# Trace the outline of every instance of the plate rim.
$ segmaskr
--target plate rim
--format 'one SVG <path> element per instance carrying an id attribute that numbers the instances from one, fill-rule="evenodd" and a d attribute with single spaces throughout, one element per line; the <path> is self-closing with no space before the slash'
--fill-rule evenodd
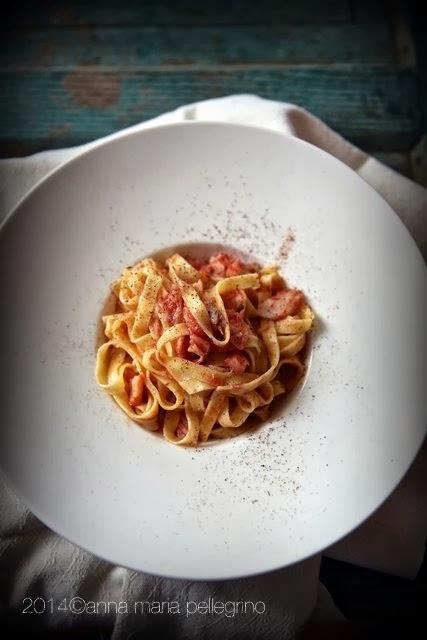
<path id="1" fill-rule="evenodd" d="M 6 215 L 0 223 L 0 234 L 2 234 L 5 227 L 9 221 L 17 212 L 22 205 L 40 188 L 58 174 L 83 158 L 98 150 L 104 146 L 108 146 L 127 138 L 142 136 L 152 131 L 182 128 L 200 128 L 206 125 L 210 126 L 214 125 L 220 128 L 234 128 L 249 131 L 254 130 L 276 136 L 306 148 L 327 158 L 331 161 L 339 164 L 347 171 L 356 176 L 374 193 L 378 196 L 397 220 L 410 239 L 425 266 L 427 273 L 427 266 L 417 244 L 400 217 L 383 195 L 376 190 L 367 180 L 343 161 L 325 150 L 301 138 L 264 126 L 221 121 L 210 119 L 208 120 L 180 121 L 169 123 L 158 124 L 135 130 L 131 127 L 85 144 L 81 146 L 91 145 L 52 169 L 32 186 L 18 201 L 15 205 Z M 79 147 L 69 147 L 70 151 Z M 49 153 L 48 149 L 43 153 Z"/>
<path id="2" fill-rule="evenodd" d="M 124 130 L 90 143 L 90 147 L 82 150 L 74 156 L 56 166 L 33 185 L 18 201 L 0 223 L 0 234 L 4 233 L 5 228 L 10 220 L 19 213 L 20 208 L 40 189 L 58 174 L 68 169 L 73 163 L 77 163 L 87 155 L 97 152 L 105 146 L 115 144 L 127 138 L 142 137 L 151 131 L 173 129 L 202 128 L 207 125 L 219 127 L 262 132 L 279 137 L 297 145 L 311 149 L 310 153 L 318 153 L 322 156 L 329 157 L 329 161 L 336 162 L 344 166 L 347 171 L 356 176 L 373 192 L 382 200 L 389 212 L 393 213 L 400 225 L 409 237 L 416 252 L 424 265 L 424 271 L 427 276 L 427 268 L 420 250 L 415 241 L 399 216 L 383 196 L 353 169 L 345 163 L 326 151 L 304 140 L 267 127 L 210 120 L 181 122 L 153 125 L 142 129 L 130 131 Z M 326 548 L 322 546 L 316 549 L 313 553 L 294 562 L 279 565 L 275 563 L 270 567 L 261 571 L 245 573 L 222 577 L 208 575 L 203 577 L 188 574 L 184 575 L 162 574 L 151 573 L 149 574 L 176 579 L 187 579 L 195 581 L 239 579 L 245 577 L 254 576 L 285 568 L 304 561 L 324 551 L 354 531 L 365 522 L 382 506 L 395 490 L 407 473 L 417 456 L 425 439 L 425 433 L 411 460 L 394 485 L 380 503 L 350 530 L 334 539 Z M 110 563 L 117 564 L 112 560 L 89 549 L 83 545 L 70 539 L 61 531 L 61 527 L 52 527 L 49 523 L 49 519 L 39 515 L 38 509 L 34 509 L 16 488 L 4 469 L 0 466 L 0 472 L 6 481 L 23 503 L 43 524 L 62 537 L 78 547 Z M 131 570 L 144 571 L 144 569 L 119 564 L 124 567 Z"/>

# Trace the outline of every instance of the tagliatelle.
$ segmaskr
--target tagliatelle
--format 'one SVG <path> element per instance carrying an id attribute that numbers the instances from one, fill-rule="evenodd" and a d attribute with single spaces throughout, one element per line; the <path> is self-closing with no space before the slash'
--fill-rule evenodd
<path id="1" fill-rule="evenodd" d="M 121 277 L 111 285 L 115 302 L 111 313 L 103 317 L 105 341 L 97 350 L 96 377 L 98 385 L 108 393 L 131 419 L 149 430 L 160 431 L 170 443 L 182 445 L 195 445 L 208 439 L 234 437 L 250 427 L 249 416 L 267 419 L 269 406 L 276 396 L 290 392 L 305 374 L 304 357 L 307 334 L 312 328 L 314 316 L 301 291 L 287 287 L 276 266 L 262 268 L 254 264 L 245 264 L 237 258 L 222 253 L 205 260 L 185 258 L 175 253 L 162 264 L 150 258 L 124 270 Z"/>

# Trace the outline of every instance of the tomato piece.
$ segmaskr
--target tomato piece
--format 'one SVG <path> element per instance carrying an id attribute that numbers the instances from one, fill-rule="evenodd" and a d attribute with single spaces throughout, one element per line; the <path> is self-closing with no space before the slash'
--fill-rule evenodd
<path id="1" fill-rule="evenodd" d="M 236 276 L 236 275 L 240 275 L 245 272 L 245 268 L 242 262 L 238 259 L 233 259 L 227 265 L 225 273 L 227 277 Z"/>
<path id="2" fill-rule="evenodd" d="M 204 264 L 199 267 L 199 271 L 208 275 L 212 275 L 218 277 L 228 277 L 241 274 L 245 272 L 245 266 L 240 260 L 226 253 L 218 253 L 210 258 L 209 262 Z"/>
<path id="3" fill-rule="evenodd" d="M 225 358 L 224 362 L 225 366 L 235 373 L 244 373 L 249 366 L 249 362 L 246 356 L 238 351 L 235 351 Z"/>
<path id="4" fill-rule="evenodd" d="M 304 294 L 299 290 L 295 289 L 281 290 L 274 296 L 260 303 L 258 307 L 258 313 L 261 317 L 274 320 L 279 320 L 291 315 L 296 315 L 304 302 Z"/>
<path id="5" fill-rule="evenodd" d="M 176 353 L 178 357 L 186 358 L 190 341 L 188 334 L 183 336 L 180 336 L 176 341 Z"/>
<path id="6" fill-rule="evenodd" d="M 211 349 L 211 342 L 207 339 L 199 336 L 193 333 L 190 337 L 190 343 L 188 348 L 188 352 L 193 353 L 199 356 L 199 362 L 202 362 Z"/>
<path id="7" fill-rule="evenodd" d="M 184 321 L 190 333 L 190 337 L 193 334 L 203 337 L 206 335 L 191 312 L 185 304 L 183 310 Z"/>
<path id="8" fill-rule="evenodd" d="M 242 310 L 245 305 L 246 297 L 244 291 L 241 289 L 237 289 L 227 293 L 223 295 L 223 301 L 226 308 L 237 310 Z"/>
<path id="9" fill-rule="evenodd" d="M 244 320 L 239 313 L 233 310 L 229 310 L 227 315 L 230 325 L 230 329 L 231 333 L 230 338 L 230 342 L 234 347 L 238 349 L 242 349 L 246 346 L 248 338 L 251 333 L 251 330 L 249 326 Z"/>
<path id="10" fill-rule="evenodd" d="M 187 419 L 185 415 L 181 415 L 180 419 L 177 426 L 175 433 L 176 437 L 183 438 L 188 432 L 188 426 Z"/>
<path id="11" fill-rule="evenodd" d="M 136 375 L 131 379 L 130 384 L 129 404 L 131 407 L 135 407 L 141 404 L 142 400 L 145 381 L 145 376 L 141 373 Z"/>
<path id="12" fill-rule="evenodd" d="M 174 325 L 180 323 L 182 320 L 183 302 L 180 290 L 178 288 L 174 288 L 163 297 L 159 298 L 158 303 L 160 307 L 167 315 L 168 320 L 169 324 Z"/>

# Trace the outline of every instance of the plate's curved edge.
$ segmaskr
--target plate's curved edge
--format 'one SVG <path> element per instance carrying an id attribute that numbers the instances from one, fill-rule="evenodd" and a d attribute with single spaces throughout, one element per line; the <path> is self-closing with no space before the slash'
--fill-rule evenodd
<path id="1" fill-rule="evenodd" d="M 220 128 L 227 128 L 263 132 L 273 136 L 281 138 L 301 146 L 306 147 L 326 158 L 334 164 L 338 164 L 362 183 L 383 202 L 399 224 L 404 232 L 413 244 L 420 259 L 424 265 L 427 275 L 427 265 L 414 239 L 397 213 L 380 193 L 354 170 L 341 160 L 321 148 L 302 139 L 264 126 L 225 122 L 214 120 L 200 120 L 196 121 L 186 121 L 153 125 L 136 131 L 127 129 L 113 133 L 109 136 L 89 143 L 90 147 L 83 150 L 51 170 L 24 194 L 0 224 L 0 235 L 10 219 L 11 219 L 27 199 L 31 197 L 35 191 L 42 187 L 55 176 L 84 157 L 97 151 L 103 147 L 112 145 L 117 142 L 129 138 L 147 135 L 154 131 L 181 128 L 190 128 L 207 126 L 216 126 Z"/>
<path id="2" fill-rule="evenodd" d="M 322 545 L 313 552 L 306 556 L 305 555 L 291 563 L 277 566 L 273 565 L 262 571 L 257 571 L 253 573 L 236 574 L 218 576 L 216 575 L 177 575 L 165 573 L 155 573 L 146 571 L 143 567 L 132 567 L 102 555 L 96 553 L 84 545 L 69 538 L 58 528 L 49 524 L 49 518 L 45 518 L 39 511 L 28 506 L 28 502 L 22 494 L 16 490 L 15 486 L 4 470 L 0 466 L 0 474 L 7 485 L 25 505 L 29 511 L 39 519 L 41 523 L 52 531 L 80 549 L 110 564 L 122 567 L 130 571 L 138 571 L 162 578 L 167 578 L 173 580 L 190 580 L 196 582 L 216 581 L 227 580 L 238 580 L 244 578 L 252 578 L 276 571 L 287 569 L 325 552 L 340 541 L 349 536 L 362 526 L 384 505 L 404 479 L 419 453 L 424 443 L 427 433 L 427 425 L 425 431 L 419 445 L 414 455 L 407 468 L 402 474 L 383 501 L 373 509 L 359 522 L 349 531 L 340 534 L 326 545 Z"/>
<path id="3" fill-rule="evenodd" d="M 130 136 L 142 135 L 147 133 L 151 130 L 168 128 L 201 126 L 206 124 L 248 129 L 257 129 L 286 138 L 294 143 L 306 146 L 313 147 L 315 151 L 327 156 L 343 165 L 353 174 L 359 178 L 386 204 L 388 208 L 396 217 L 414 244 L 422 260 L 421 254 L 413 239 L 400 219 L 383 197 L 370 185 L 346 165 L 326 152 L 306 142 L 266 128 L 243 125 L 237 125 L 230 123 L 223 123 L 202 121 L 202 122 L 167 124 L 136 132 L 123 133 L 120 138 Z M 225 576 L 176 576 L 161 574 L 166 577 L 177 578 L 184 578 L 192 580 L 217 580 L 239 578 L 259 575 L 290 566 L 315 555 L 334 544 L 343 537 L 349 535 L 366 521 L 389 498 L 406 474 L 413 463 L 423 443 L 425 432 L 417 447 L 412 459 L 395 484 L 381 502 L 350 531 L 338 535 L 338 537 L 309 556 L 305 556 L 292 563 L 277 567 L 268 568 L 260 572 L 245 574 Z M 112 140 L 101 140 L 98 145 L 85 150 L 81 153 L 58 166 L 50 172 L 35 185 L 30 190 L 17 204 L 8 215 L 0 227 L 1 232 L 5 225 L 27 199 L 31 197 L 32 193 L 41 187 L 58 173 L 66 169 L 69 165 L 102 146 L 115 143 L 117 137 Z M 38 514 L 36 510 L 30 509 L 41 521 L 47 523 L 48 519 Z M 7 484 L 14 488 L 7 475 L 4 471 L 0 469 L 1 473 L 7 480 Z M 94 552 L 77 542 L 72 543 L 92 553 Z M 47 526 L 65 538 L 61 531 L 47 524 Z M 111 563 L 116 561 L 98 556 Z M 14 489 L 18 496 L 22 495 Z M 24 504 L 28 504 L 27 500 L 23 500 Z M 136 570 L 145 571 L 141 567 Z"/>
<path id="4" fill-rule="evenodd" d="M 49 518 L 45 518 L 38 510 L 31 507 L 23 494 L 17 490 L 14 484 L 0 465 L 0 473 L 8 488 L 11 489 L 27 508 L 32 513 L 48 528 L 56 534 L 75 545 L 81 549 L 104 561 L 129 570 L 136 571 L 145 572 L 155 576 L 171 579 L 180 579 L 203 582 L 204 581 L 216 581 L 249 578 L 258 576 L 288 568 L 298 564 L 326 551 L 344 538 L 349 536 L 365 523 L 375 513 L 380 509 L 391 496 L 404 479 L 419 453 L 426 439 L 427 433 L 427 424 L 424 432 L 412 458 L 404 471 L 389 492 L 384 498 L 381 503 L 376 506 L 365 516 L 349 531 L 339 533 L 336 537 L 325 545 L 323 544 L 313 552 L 307 556 L 303 555 L 293 562 L 278 566 L 274 565 L 263 570 L 244 574 L 229 574 L 220 576 L 214 575 L 202 575 L 204 576 L 190 574 L 182 575 L 177 575 L 165 573 L 160 574 L 147 571 L 142 567 L 133 567 L 96 553 L 84 545 L 68 537 L 62 532 L 60 527 L 52 526 L 49 523 Z"/>

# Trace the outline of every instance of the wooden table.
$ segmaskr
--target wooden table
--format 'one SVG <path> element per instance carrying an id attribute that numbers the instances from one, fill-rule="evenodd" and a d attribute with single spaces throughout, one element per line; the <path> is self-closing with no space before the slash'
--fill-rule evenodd
<path id="1" fill-rule="evenodd" d="M 420 142 L 424 132 L 425 82 L 417 69 L 413 34 L 409 23 L 411 17 L 398 3 L 340 0 L 266 0 L 259 2 L 221 0 L 173 2 L 110 0 L 77 0 L 66 2 L 31 3 L 25 8 L 20 2 L 10 9 L 3 26 L 0 55 L 1 100 L 0 113 L 0 156 L 23 155 L 45 149 L 80 144 L 149 118 L 188 102 L 235 93 L 254 93 L 269 98 L 297 103 L 307 108 L 347 138 L 401 171 L 423 181 L 423 146 Z M 417 144 L 421 161 L 412 153 Z"/>

